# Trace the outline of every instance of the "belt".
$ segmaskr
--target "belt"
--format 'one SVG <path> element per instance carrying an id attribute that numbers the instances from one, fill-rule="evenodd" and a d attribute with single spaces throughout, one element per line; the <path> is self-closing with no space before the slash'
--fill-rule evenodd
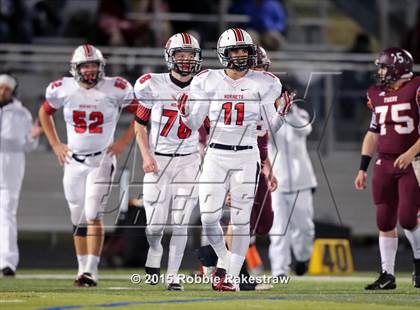
<path id="1" fill-rule="evenodd" d="M 250 149 L 253 149 L 253 146 L 249 146 L 233 145 L 228 145 L 215 143 L 211 143 L 210 142 L 209 147 L 217 149 L 227 150 L 238 151 Z"/>
<path id="2" fill-rule="evenodd" d="M 72 154 L 72 158 L 81 163 L 84 163 L 87 157 L 94 157 L 99 155 L 104 151 L 98 151 L 98 152 L 87 154 Z"/>
<path id="3" fill-rule="evenodd" d="M 168 154 L 156 152 L 154 154 L 159 156 L 174 157 L 179 157 L 191 155 L 193 153 L 183 154 L 174 153 L 172 154 Z"/>

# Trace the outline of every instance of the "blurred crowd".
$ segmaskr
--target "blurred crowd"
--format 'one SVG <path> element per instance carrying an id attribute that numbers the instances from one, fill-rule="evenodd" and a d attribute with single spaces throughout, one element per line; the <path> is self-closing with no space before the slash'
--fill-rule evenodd
<path id="1" fill-rule="evenodd" d="M 205 42 L 217 42 L 218 22 L 178 21 L 158 20 L 154 18 L 157 14 L 174 13 L 211 14 L 218 16 L 220 12 L 220 1 L 204 0 L 200 1 L 186 0 L 182 1 L 168 0 L 153 1 L 149 0 L 104 0 L 76 1 L 64 0 L 60 1 L 50 0 L 0 0 L 0 43 L 33 43 L 42 38 L 46 38 L 45 43 L 50 38 L 52 43 L 58 42 L 53 38 L 77 38 L 93 44 L 105 46 L 137 46 L 146 47 L 161 46 L 171 34 L 182 31 L 193 31 Z M 249 22 L 240 24 L 233 24 L 229 26 L 240 26 L 252 31 L 254 37 L 269 49 L 278 49 L 283 41 L 287 23 L 286 14 L 281 1 L 277 0 L 234 0 L 226 2 L 229 4 L 227 13 L 248 16 Z M 149 18 L 136 18 L 135 14 L 154 14 Z M 155 34 L 158 27 L 159 34 Z"/>

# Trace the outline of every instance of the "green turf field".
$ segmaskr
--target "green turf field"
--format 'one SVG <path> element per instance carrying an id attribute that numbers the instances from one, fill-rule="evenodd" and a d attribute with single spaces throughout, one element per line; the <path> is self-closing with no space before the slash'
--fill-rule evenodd
<path id="1" fill-rule="evenodd" d="M 363 289 L 364 285 L 374 279 L 376 275 L 372 273 L 357 273 L 351 277 L 314 277 L 308 276 L 300 278 L 292 277 L 289 284 L 277 284 L 269 291 L 238 292 L 234 293 L 224 292 L 215 292 L 206 284 L 185 285 L 185 292 L 170 292 L 165 290 L 163 285 L 152 286 L 144 284 L 131 284 L 130 277 L 136 270 L 104 271 L 100 273 L 101 279 L 98 288 L 72 288 L 73 273 L 68 270 L 19 270 L 18 277 L 14 279 L 0 278 L 0 309 L 138 309 L 209 309 L 214 308 L 222 310 L 229 309 L 358 309 L 420 309 L 420 289 L 412 288 L 409 274 L 397 274 L 397 289 L 392 291 L 369 292 Z"/>

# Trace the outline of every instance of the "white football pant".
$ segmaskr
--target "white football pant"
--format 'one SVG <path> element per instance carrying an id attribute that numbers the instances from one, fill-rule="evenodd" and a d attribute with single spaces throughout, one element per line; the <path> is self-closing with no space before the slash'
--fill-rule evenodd
<path id="1" fill-rule="evenodd" d="M 257 149 L 236 151 L 215 149 L 209 147 L 205 156 L 202 173 L 200 177 L 199 194 L 200 208 L 202 225 L 209 242 L 218 256 L 218 267 L 226 269 L 228 273 L 234 276 L 238 276 L 244 260 L 249 245 L 250 237 L 250 216 L 254 200 L 260 169 L 260 158 Z M 229 190 L 231 197 L 231 213 L 230 217 L 233 237 L 232 242 L 231 255 L 227 250 L 220 221 L 222 217 L 222 209 L 225 204 L 226 195 Z"/>
<path id="2" fill-rule="evenodd" d="M 190 155 L 174 157 L 155 155 L 159 170 L 158 173 L 148 173 L 144 175 L 143 194 L 144 203 L 147 219 L 147 224 L 146 233 L 149 244 L 149 249 L 146 264 L 148 268 L 160 268 L 163 249 L 161 242 L 162 236 L 170 214 L 170 225 L 172 233 L 169 249 L 169 254 L 167 276 L 176 277 L 181 264 L 188 237 L 188 227 L 192 211 L 197 203 L 198 198 L 197 187 L 199 171 L 200 159 L 198 152 Z"/>

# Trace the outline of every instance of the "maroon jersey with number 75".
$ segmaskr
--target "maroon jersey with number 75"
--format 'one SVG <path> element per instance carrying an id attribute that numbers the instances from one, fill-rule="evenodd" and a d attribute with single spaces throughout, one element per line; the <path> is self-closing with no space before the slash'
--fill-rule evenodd
<path id="1" fill-rule="evenodd" d="M 368 99 L 368 105 L 372 110 L 372 117 L 369 130 L 379 134 L 378 147 L 378 152 L 388 154 L 401 154 L 408 150 L 419 138 L 420 92 L 420 77 L 414 77 L 397 90 L 390 89 L 376 85 L 369 88 L 367 93 Z"/>

